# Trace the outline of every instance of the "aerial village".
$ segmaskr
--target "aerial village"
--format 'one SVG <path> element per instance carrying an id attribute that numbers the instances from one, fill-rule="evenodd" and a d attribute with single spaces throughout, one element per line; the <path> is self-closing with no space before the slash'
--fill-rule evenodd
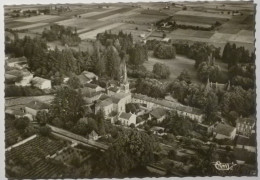
<path id="1" fill-rule="evenodd" d="M 244 23 L 254 12 L 253 3 L 217 3 L 212 5 L 207 3 L 201 7 L 195 3 L 149 3 L 70 5 L 42 6 L 15 6 L 5 7 L 5 123 L 5 134 L 6 174 L 7 178 L 76 178 L 125 177 L 218 176 L 255 176 L 257 172 L 256 152 L 255 81 L 254 44 L 246 42 L 249 38 L 249 25 Z M 190 37 L 190 39 L 177 39 L 179 31 L 205 33 L 205 37 Z M 214 167 L 217 162 L 237 165 L 230 171 L 220 171 Z M 229 22 L 236 22 L 244 20 L 235 34 Z M 94 23 L 95 33 L 89 27 L 79 29 L 80 23 Z M 187 18 L 194 15 L 198 16 L 193 23 L 187 22 Z M 218 33 L 212 34 L 216 41 L 210 42 L 213 38 L 204 38 L 214 31 Z M 106 21 L 116 23 L 114 27 L 103 25 Z M 152 20 L 152 16 L 155 22 L 142 23 L 143 18 Z M 217 39 L 232 34 L 231 40 Z M 215 24 L 207 23 L 212 17 Z M 115 14 L 124 12 L 121 18 Z M 140 15 L 134 23 L 136 13 Z M 213 15 L 207 19 L 205 14 Z M 199 21 L 205 21 L 200 27 Z M 239 34 L 242 37 L 238 43 Z"/>

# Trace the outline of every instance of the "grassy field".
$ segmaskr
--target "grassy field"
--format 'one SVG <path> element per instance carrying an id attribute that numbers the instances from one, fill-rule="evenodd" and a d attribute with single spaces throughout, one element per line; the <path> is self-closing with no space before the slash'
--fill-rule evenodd
<path id="1" fill-rule="evenodd" d="M 89 19 L 93 19 L 96 20 L 101 19 L 105 17 L 111 16 L 111 15 L 124 13 L 129 11 L 133 9 L 134 8 L 122 8 L 118 9 L 111 11 L 103 13 L 88 17 Z"/>
<path id="2" fill-rule="evenodd" d="M 81 34 L 78 36 L 82 39 L 95 39 L 97 34 L 99 33 L 106 32 L 104 31 L 112 29 L 114 28 L 123 24 L 124 23 L 115 23 L 102 27 L 98 28 L 94 30 Z"/>
<path id="3" fill-rule="evenodd" d="M 36 16 L 20 19 L 19 19 L 15 21 L 26 22 L 35 23 L 37 22 L 46 20 L 56 18 L 59 16 L 47 15 L 38 15 L 40 16 Z"/>
<path id="4" fill-rule="evenodd" d="M 27 25 L 23 26 L 18 26 L 20 27 L 11 28 L 14 30 L 22 30 L 36 28 L 43 26 L 46 26 L 48 24 L 46 23 L 36 23 L 34 24 Z"/>
<path id="5" fill-rule="evenodd" d="M 156 58 L 152 55 L 152 52 L 149 52 L 149 56 L 148 61 L 145 61 L 144 66 L 148 69 L 146 70 L 152 71 L 153 69 L 153 65 L 156 63 L 162 63 L 166 64 L 169 68 L 171 73 L 170 75 L 170 79 L 173 80 L 177 78 L 184 69 L 186 69 L 189 73 L 191 77 L 193 82 L 199 82 L 197 78 L 197 74 L 195 69 L 194 67 L 195 61 L 186 57 L 177 55 L 175 59 L 165 60 L 160 59 Z"/>
<path id="6" fill-rule="evenodd" d="M 223 19 L 229 19 L 233 16 L 229 15 L 222 14 L 210 13 L 205 12 L 193 11 L 179 11 L 175 14 L 178 15 L 190 16 L 195 17 L 206 17 L 210 18 Z"/>

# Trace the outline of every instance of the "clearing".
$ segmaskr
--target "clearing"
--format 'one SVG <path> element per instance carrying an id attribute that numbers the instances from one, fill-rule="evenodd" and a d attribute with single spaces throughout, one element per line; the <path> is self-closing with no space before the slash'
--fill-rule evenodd
<path id="1" fill-rule="evenodd" d="M 186 57 L 178 55 L 177 55 L 175 59 L 171 59 L 167 60 L 159 59 L 153 56 L 152 52 L 149 52 L 148 62 L 147 60 L 146 62 L 145 60 L 144 65 L 148 71 L 152 71 L 153 69 L 153 65 L 156 63 L 162 63 L 168 66 L 170 70 L 171 74 L 170 75 L 170 79 L 173 80 L 177 78 L 184 69 L 186 69 L 190 75 L 192 81 L 200 83 L 197 78 L 197 73 L 195 68 L 194 67 L 195 61 Z"/>

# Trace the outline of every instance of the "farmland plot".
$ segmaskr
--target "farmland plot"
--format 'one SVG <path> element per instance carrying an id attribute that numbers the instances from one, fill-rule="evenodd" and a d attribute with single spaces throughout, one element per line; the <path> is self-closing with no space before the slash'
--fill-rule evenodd
<path id="1" fill-rule="evenodd" d="M 15 21 L 26 22 L 34 23 L 37 22 L 47 20 L 55 18 L 59 17 L 58 16 L 50 15 L 38 15 L 40 16 L 35 16 L 27 18 L 19 19 Z"/>
<path id="2" fill-rule="evenodd" d="M 35 23 L 37 24 L 32 24 L 18 27 L 12 28 L 12 30 L 22 30 L 35 28 L 43 26 L 46 26 L 48 24 L 46 23 Z"/>
<path id="3" fill-rule="evenodd" d="M 80 38 L 83 39 L 95 39 L 97 34 L 100 33 L 104 32 L 104 31 L 112 29 L 119 26 L 123 24 L 124 23 L 115 23 L 102 27 L 99 28 L 85 33 L 79 35 Z"/>
<path id="4" fill-rule="evenodd" d="M 230 15 L 221 14 L 209 13 L 205 12 L 193 11 L 179 11 L 175 14 L 178 15 L 184 15 L 191 16 L 195 17 L 193 16 L 204 17 L 212 18 L 227 19 L 231 19 L 232 16 Z"/>
<path id="5" fill-rule="evenodd" d="M 127 12 L 133 9 L 134 8 L 122 8 L 118 9 L 111 11 L 103 13 L 88 17 L 88 18 L 96 20 L 98 19 L 102 19 L 102 18 L 110 16 L 115 14 L 119 14 Z"/>

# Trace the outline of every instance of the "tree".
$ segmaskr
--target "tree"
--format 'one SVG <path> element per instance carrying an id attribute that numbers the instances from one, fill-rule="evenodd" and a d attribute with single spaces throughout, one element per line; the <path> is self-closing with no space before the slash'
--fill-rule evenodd
<path id="1" fill-rule="evenodd" d="M 14 123 L 15 128 L 19 130 L 25 130 L 25 129 L 29 124 L 30 120 L 26 117 L 23 117 L 16 119 Z"/>
<path id="2" fill-rule="evenodd" d="M 154 158 L 153 153 L 156 147 L 156 144 L 153 139 L 146 134 L 133 129 L 123 130 L 119 135 L 115 142 L 111 145 L 107 151 L 100 160 L 100 164 L 99 165 L 101 170 L 105 171 L 103 176 L 119 177 L 123 174 L 127 173 L 130 170 L 138 166 L 144 166 L 152 162 Z"/>
<path id="3" fill-rule="evenodd" d="M 153 69 L 153 73 L 157 75 L 163 79 L 165 79 L 169 78 L 170 74 L 170 72 L 169 67 L 164 64 L 160 63 L 156 63 L 155 65 L 154 63 Z"/>
<path id="4" fill-rule="evenodd" d="M 49 136 L 50 135 L 52 130 L 51 129 L 50 127 L 45 125 L 46 126 L 40 126 L 39 131 L 40 135 L 45 136 Z"/>
<path id="5" fill-rule="evenodd" d="M 189 84 L 191 83 L 191 78 L 187 70 L 185 68 L 177 78 L 179 81 L 184 81 Z"/>
<path id="6" fill-rule="evenodd" d="M 160 43 L 154 50 L 154 56 L 161 59 L 174 59 L 176 55 L 176 51 L 174 47 L 172 45 L 163 43 Z"/>
<path id="7" fill-rule="evenodd" d="M 175 150 L 170 150 L 168 154 L 168 158 L 169 158 L 173 160 L 176 158 L 177 154 Z"/>
<path id="8" fill-rule="evenodd" d="M 148 52 L 146 46 L 139 43 L 136 43 L 134 47 L 129 50 L 129 63 L 133 65 L 140 65 L 144 63 L 144 62 L 148 60 Z"/>
<path id="9" fill-rule="evenodd" d="M 41 125 L 45 125 L 49 120 L 49 115 L 45 110 L 41 110 L 37 112 L 36 117 L 37 122 Z"/>
<path id="10" fill-rule="evenodd" d="M 52 118 L 53 119 L 57 118 L 63 121 L 63 123 L 68 127 L 72 127 L 67 123 L 71 122 L 75 124 L 79 119 L 81 117 L 82 111 L 82 107 L 84 104 L 83 98 L 81 93 L 74 90 L 68 87 L 63 87 L 65 88 L 58 89 L 56 94 L 53 101 L 52 101 L 50 110 L 50 114 Z"/>
<path id="11" fill-rule="evenodd" d="M 81 85 L 79 80 L 77 76 L 73 75 L 71 76 L 70 77 L 67 83 L 72 89 L 76 89 L 80 88 Z"/>
<path id="12" fill-rule="evenodd" d="M 213 92 L 210 91 L 207 95 L 207 97 L 206 104 L 204 109 L 206 118 L 206 120 L 213 122 L 214 122 L 216 115 L 216 114 L 218 110 L 218 99 L 217 95 Z"/>
<path id="13" fill-rule="evenodd" d="M 130 126 L 130 128 L 134 129 L 135 128 L 135 124 L 131 123 Z"/>

